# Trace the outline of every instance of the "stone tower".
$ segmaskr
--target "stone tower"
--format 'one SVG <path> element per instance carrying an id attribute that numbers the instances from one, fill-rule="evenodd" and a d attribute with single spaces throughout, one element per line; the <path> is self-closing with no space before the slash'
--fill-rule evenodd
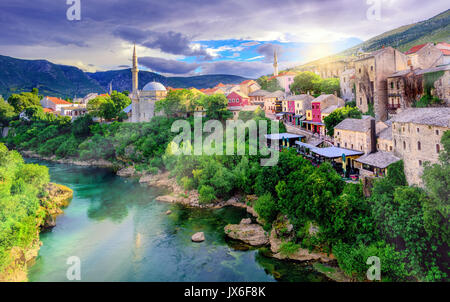
<path id="1" fill-rule="evenodd" d="M 277 52 L 275 48 L 274 50 L 274 61 L 273 65 L 274 69 L 274 76 L 278 76 L 278 69 L 277 56 Z"/>
<path id="2" fill-rule="evenodd" d="M 138 64 L 136 52 L 136 46 L 134 43 L 133 58 L 132 56 L 133 66 L 131 70 L 132 74 L 132 93 L 137 93 L 138 89 Z"/>

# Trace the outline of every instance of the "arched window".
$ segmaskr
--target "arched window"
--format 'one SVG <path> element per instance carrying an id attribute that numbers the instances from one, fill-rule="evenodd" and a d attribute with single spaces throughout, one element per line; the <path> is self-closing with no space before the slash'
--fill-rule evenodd
<path id="1" fill-rule="evenodd" d="M 417 146 L 418 150 L 421 150 L 421 143 L 422 142 L 418 141 Z"/>
<path id="2" fill-rule="evenodd" d="M 436 153 L 439 153 L 440 151 L 440 145 L 438 144 L 436 144 Z"/>

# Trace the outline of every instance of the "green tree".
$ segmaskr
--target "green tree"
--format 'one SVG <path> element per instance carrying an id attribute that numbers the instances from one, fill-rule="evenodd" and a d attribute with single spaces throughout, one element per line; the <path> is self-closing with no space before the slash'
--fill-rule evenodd
<path id="1" fill-rule="evenodd" d="M 8 102 L 13 108 L 14 106 L 14 110 L 16 113 L 20 113 L 23 111 L 27 108 L 33 106 L 40 106 L 40 101 L 38 95 L 35 94 L 30 92 L 23 92 L 20 94 L 13 94 L 8 98 Z"/>
<path id="2" fill-rule="evenodd" d="M 295 94 L 301 94 L 306 93 L 310 91 L 317 92 L 321 91 L 320 90 L 321 77 L 313 72 L 309 71 L 299 73 L 294 79 L 294 82 L 292 83 L 290 87 L 291 91 Z"/>
<path id="3" fill-rule="evenodd" d="M 334 94 L 336 91 L 339 96 L 340 92 L 340 86 L 339 79 L 337 78 L 329 78 L 321 80 L 320 85 L 320 90 L 322 93 L 329 94 Z"/>
<path id="4" fill-rule="evenodd" d="M 13 106 L 12 106 L 1 98 L 0 99 L 0 126 L 7 126 L 12 119 L 16 114 Z"/>
<path id="5" fill-rule="evenodd" d="M 331 136 L 335 135 L 334 134 L 334 127 L 340 123 L 342 121 L 347 118 L 353 118 L 360 119 L 362 118 L 362 114 L 357 108 L 348 106 L 344 106 L 346 107 L 339 108 L 335 110 L 330 114 L 324 118 L 324 122 L 327 130 L 327 134 Z"/>
<path id="6" fill-rule="evenodd" d="M 209 119 L 215 119 L 224 121 L 232 116 L 232 113 L 228 109 L 228 100 L 224 95 L 220 94 L 215 94 L 217 95 L 212 95 L 208 96 L 208 95 L 202 97 L 202 102 L 206 111 L 206 114 Z"/>

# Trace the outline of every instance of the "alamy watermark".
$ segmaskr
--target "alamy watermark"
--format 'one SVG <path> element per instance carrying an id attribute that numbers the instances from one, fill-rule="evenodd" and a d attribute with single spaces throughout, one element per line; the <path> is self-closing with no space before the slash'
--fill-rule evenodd
<path id="1" fill-rule="evenodd" d="M 72 21 L 78 20 L 77 21 L 81 20 L 81 0 L 67 0 L 66 3 L 66 4 L 70 6 L 67 10 L 66 13 L 67 20 Z"/>
<path id="2" fill-rule="evenodd" d="M 366 275 L 368 280 L 373 281 L 378 280 L 376 281 L 380 281 L 381 279 L 381 265 L 380 258 L 376 256 L 372 256 L 368 258 L 366 262 L 367 265 L 371 265 L 368 269 Z"/>
<path id="3" fill-rule="evenodd" d="M 170 144 L 172 155 L 259 155 L 269 158 L 262 158 L 260 162 L 261 166 L 273 166 L 278 163 L 279 155 L 279 140 L 273 139 L 271 147 L 267 145 L 268 124 L 268 120 L 261 120 L 257 122 L 254 120 L 249 120 L 245 122 L 241 120 L 226 120 L 225 130 L 221 121 L 215 120 L 208 120 L 203 127 L 202 117 L 196 116 L 194 119 L 194 128 L 192 133 L 191 124 L 185 120 L 178 120 L 173 123 L 171 129 L 172 133 L 179 133 Z M 276 136 L 279 132 L 279 121 L 270 121 L 271 127 L 271 134 Z M 211 133 L 203 139 L 205 133 Z M 224 136 L 226 143 L 224 146 Z M 246 140 L 248 132 L 248 141 Z M 192 143 L 192 135 L 194 138 Z"/>
<path id="4" fill-rule="evenodd" d="M 81 261 L 79 257 L 75 256 L 72 256 L 67 259 L 66 264 L 69 265 L 69 266 L 66 272 L 66 278 L 70 281 L 80 281 L 81 279 Z"/>

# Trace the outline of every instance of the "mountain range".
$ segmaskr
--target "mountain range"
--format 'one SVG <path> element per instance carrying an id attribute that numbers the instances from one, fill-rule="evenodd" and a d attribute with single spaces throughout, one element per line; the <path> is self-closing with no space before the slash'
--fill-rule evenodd
<path id="1" fill-rule="evenodd" d="M 84 72 L 76 67 L 54 64 L 45 60 L 24 60 L 0 55 L 0 95 L 6 98 L 11 94 L 30 90 L 35 87 L 39 88 L 41 94 L 69 98 L 77 96 L 83 96 L 91 92 L 103 93 L 109 90 L 110 82 L 113 89 L 118 91 L 131 90 L 131 69 L 125 69 L 90 73 Z M 305 66 L 325 59 L 347 57 L 361 49 L 366 52 L 373 51 L 385 46 L 391 46 L 403 51 L 408 50 L 411 46 L 428 42 L 450 42 L 450 9 L 427 20 L 400 27 L 377 36 L 335 55 L 304 64 Z M 189 77 L 166 77 L 149 71 L 139 71 L 139 86 L 140 90 L 149 81 L 157 81 L 167 86 L 178 88 L 186 88 L 190 87 L 201 88 L 213 87 L 219 83 L 230 84 L 239 83 L 247 79 L 233 75 L 205 75 Z"/>
<path id="2" fill-rule="evenodd" d="M 0 55 L 0 93 L 5 99 L 13 93 L 17 93 L 29 91 L 33 88 L 37 87 L 42 95 L 48 95 L 66 98 L 82 97 L 91 92 L 103 93 L 108 91 L 110 83 L 112 83 L 112 89 L 118 91 L 131 90 L 131 70 L 127 69 L 90 73 L 84 72 L 77 67 L 54 64 L 46 60 L 24 60 Z M 170 86 L 176 88 L 185 88 L 189 87 L 202 88 L 206 88 L 213 87 L 220 83 L 227 84 L 236 84 L 246 80 L 246 78 L 233 75 L 205 75 L 189 77 L 166 77 L 152 72 L 144 71 L 139 71 L 139 89 L 149 82 L 154 81 L 160 82 L 166 86 Z"/>

